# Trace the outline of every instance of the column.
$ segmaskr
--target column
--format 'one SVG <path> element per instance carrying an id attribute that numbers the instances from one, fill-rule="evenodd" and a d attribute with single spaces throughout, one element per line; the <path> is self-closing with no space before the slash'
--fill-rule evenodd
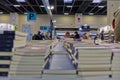
<path id="1" fill-rule="evenodd" d="M 113 15 L 116 10 L 117 10 L 120 5 L 120 1 L 118 0 L 107 0 L 107 21 L 108 25 L 111 25 L 112 23 L 113 18 L 114 19 Z"/>
<path id="2" fill-rule="evenodd" d="M 17 30 L 19 30 L 20 26 L 19 28 L 19 14 L 15 13 L 10 13 L 10 24 L 15 25 L 17 26 Z"/>

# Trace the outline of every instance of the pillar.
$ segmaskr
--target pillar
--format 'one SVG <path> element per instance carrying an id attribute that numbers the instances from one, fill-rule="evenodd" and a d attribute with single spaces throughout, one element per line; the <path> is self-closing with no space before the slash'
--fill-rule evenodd
<path id="1" fill-rule="evenodd" d="M 10 13 L 10 24 L 15 25 L 17 26 L 17 30 L 19 30 L 20 29 L 19 24 L 19 14 L 15 13 Z"/>

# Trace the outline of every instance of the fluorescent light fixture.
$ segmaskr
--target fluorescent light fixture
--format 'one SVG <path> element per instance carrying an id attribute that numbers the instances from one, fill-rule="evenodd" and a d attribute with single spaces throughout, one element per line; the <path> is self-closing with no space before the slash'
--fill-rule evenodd
<path id="1" fill-rule="evenodd" d="M 51 6 L 51 10 L 55 9 L 54 8 L 54 6 Z"/>
<path id="2" fill-rule="evenodd" d="M 0 14 L 3 14 L 3 12 L 0 12 Z"/>
<path id="3" fill-rule="evenodd" d="M 49 9 L 53 10 L 54 8 L 54 6 L 48 6 L 48 10 Z"/>
<path id="4" fill-rule="evenodd" d="M 103 1 L 101 0 L 93 0 L 93 3 L 101 3 Z"/>
<path id="5" fill-rule="evenodd" d="M 64 15 L 69 15 L 69 13 L 64 13 Z"/>
<path id="6" fill-rule="evenodd" d="M 40 7 L 44 7 L 44 5 L 40 5 Z"/>
<path id="7" fill-rule="evenodd" d="M 25 2 L 25 0 L 15 0 L 18 2 Z"/>
<path id="8" fill-rule="evenodd" d="M 58 26 L 53 26 L 56 28 Z"/>
<path id="9" fill-rule="evenodd" d="M 57 21 L 55 20 L 51 21 L 54 23 Z"/>
<path id="10" fill-rule="evenodd" d="M 94 13 L 89 13 L 89 15 L 94 15 Z"/>
<path id="11" fill-rule="evenodd" d="M 64 0 L 64 3 L 72 3 L 74 1 L 72 0 Z"/>
<path id="12" fill-rule="evenodd" d="M 27 15 L 29 13 L 26 12 L 23 14 Z"/>
<path id="13" fill-rule="evenodd" d="M 100 8 L 104 8 L 106 6 L 97 6 Z"/>
<path id="14" fill-rule="evenodd" d="M 20 7 L 20 5 L 12 5 L 15 7 Z"/>
<path id="15" fill-rule="evenodd" d="M 68 8 L 72 8 L 72 6 L 65 6 Z"/>

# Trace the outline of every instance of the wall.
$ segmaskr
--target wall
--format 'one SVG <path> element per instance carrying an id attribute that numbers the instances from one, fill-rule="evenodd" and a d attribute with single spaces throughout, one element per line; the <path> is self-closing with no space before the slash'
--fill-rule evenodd
<path id="1" fill-rule="evenodd" d="M 97 15 L 91 16 L 87 15 L 89 16 L 86 15 L 82 17 L 82 24 L 90 24 L 92 26 L 90 27 L 96 28 L 107 25 L 107 16 Z"/>
<path id="2" fill-rule="evenodd" d="M 10 15 L 8 14 L 0 14 L 0 23 L 10 23 Z"/>
<path id="3" fill-rule="evenodd" d="M 21 26 L 20 30 L 22 30 L 22 26 L 23 24 L 27 24 L 31 25 L 33 29 L 33 33 L 36 33 L 40 28 L 40 26 L 45 25 L 50 25 L 48 16 L 44 15 L 37 15 L 37 20 L 34 22 L 28 22 L 27 19 L 26 15 L 20 15 L 19 19 L 20 23 L 20 28 Z"/>
<path id="4" fill-rule="evenodd" d="M 40 26 L 45 25 L 47 26 L 50 25 L 48 16 L 46 15 L 37 15 L 37 21 L 33 22 L 27 22 L 27 20 L 26 15 L 19 15 L 19 30 L 22 30 L 22 24 L 28 24 L 32 26 L 33 28 L 33 33 L 36 33 L 39 29 Z M 93 28 L 94 27 L 100 27 L 100 24 L 105 24 L 106 26 L 107 22 L 107 16 L 90 16 L 84 15 L 82 18 L 82 23 L 84 24 L 88 23 L 86 24 L 91 24 Z M 66 16 L 64 15 L 55 15 L 54 14 L 53 19 L 57 21 L 55 24 L 55 25 L 62 24 L 75 24 L 75 16 L 73 15 Z M 6 15 L 8 14 L 4 15 L 0 15 L 0 24 L 1 22 L 10 23 L 10 15 Z M 67 25 L 70 26 L 71 28 L 71 25 Z M 64 25 L 63 27 L 65 27 Z M 74 27 L 73 25 L 72 27 Z"/>

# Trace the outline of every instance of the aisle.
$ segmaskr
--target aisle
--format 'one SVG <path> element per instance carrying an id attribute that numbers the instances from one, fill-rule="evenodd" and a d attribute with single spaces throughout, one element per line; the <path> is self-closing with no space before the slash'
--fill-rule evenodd
<path id="1" fill-rule="evenodd" d="M 59 42 L 53 49 L 52 51 L 55 52 L 63 52 L 67 50 L 63 47 L 63 43 L 61 42 Z"/>
<path id="2" fill-rule="evenodd" d="M 62 78 L 60 77 L 65 78 L 75 78 L 76 76 L 76 69 L 73 63 L 72 62 L 72 61 L 69 56 L 69 55 L 66 50 L 63 46 L 63 43 L 61 42 L 59 42 L 52 51 L 52 54 L 46 65 L 47 67 L 43 70 L 43 74 L 42 77 L 45 78 Z"/>
<path id="3" fill-rule="evenodd" d="M 72 62 L 67 54 L 54 54 L 52 58 L 51 65 L 50 66 L 50 70 L 75 70 L 75 68 L 72 63 Z"/>

